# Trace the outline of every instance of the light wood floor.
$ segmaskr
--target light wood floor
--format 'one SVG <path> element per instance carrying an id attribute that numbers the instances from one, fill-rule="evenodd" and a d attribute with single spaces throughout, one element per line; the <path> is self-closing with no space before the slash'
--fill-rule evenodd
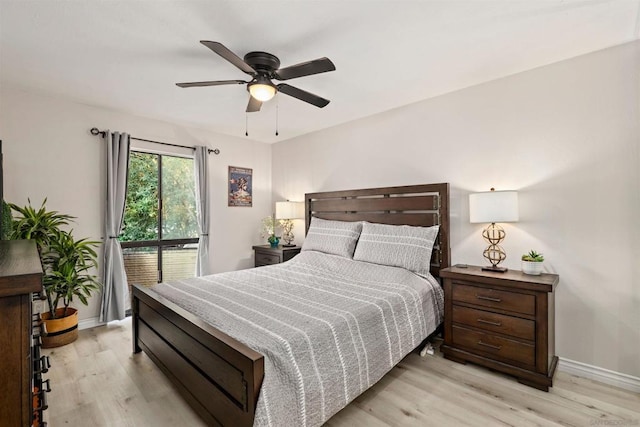
<path id="1" fill-rule="evenodd" d="M 609 425 L 640 426 L 640 394 L 634 393 L 560 372 L 556 373 L 553 389 L 547 393 L 520 384 L 512 378 L 472 365 L 464 365 L 446 360 L 438 353 L 421 359 L 417 354 L 409 355 L 378 383 L 330 420 L 327 426 L 535 426 L 580 426 Z M 81 331 L 78 341 L 65 347 L 44 351 L 50 355 L 52 367 L 47 375 L 51 380 L 52 391 L 49 395 L 49 407 L 45 418 L 51 427 L 74 426 L 182 426 L 195 427 L 205 425 L 177 393 L 162 373 L 145 354 L 131 355 L 131 323 L 128 319 L 107 326 Z"/>

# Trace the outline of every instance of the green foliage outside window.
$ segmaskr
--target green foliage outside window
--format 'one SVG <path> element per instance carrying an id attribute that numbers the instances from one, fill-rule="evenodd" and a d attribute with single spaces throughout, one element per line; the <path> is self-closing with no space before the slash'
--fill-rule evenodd
<path id="1" fill-rule="evenodd" d="M 134 241 L 155 240 L 159 237 L 157 232 L 158 222 L 157 214 L 158 194 L 158 156 L 144 153 L 130 152 L 129 171 L 127 187 L 127 194 L 125 206 L 124 225 L 120 238 L 121 241 Z"/>
<path id="2" fill-rule="evenodd" d="M 128 184 L 123 229 L 119 239 L 124 242 L 135 241 L 158 240 L 158 175 L 159 155 L 135 152 L 130 152 Z M 198 236 L 195 209 L 195 186 L 192 159 L 169 156 L 162 156 L 162 189 L 163 193 L 162 234 L 163 239 L 189 238 Z"/>
<path id="3" fill-rule="evenodd" d="M 198 238 L 196 215 L 194 165 L 193 159 L 168 156 L 162 156 L 162 168 L 163 216 L 162 220 L 163 228 L 162 233 L 163 239 Z"/>

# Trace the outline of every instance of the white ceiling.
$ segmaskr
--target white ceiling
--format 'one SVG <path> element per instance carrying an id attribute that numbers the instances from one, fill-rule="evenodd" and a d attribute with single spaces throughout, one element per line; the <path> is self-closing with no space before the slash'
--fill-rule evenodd
<path id="1" fill-rule="evenodd" d="M 176 82 L 228 79 L 246 79 L 246 75 L 198 42 L 202 40 L 219 41 L 241 57 L 249 51 L 262 50 L 277 55 L 284 67 L 327 55 L 336 64 L 337 71 L 287 81 L 287 83 L 332 100 L 323 110 L 282 94 L 264 105 L 261 112 L 249 114 L 249 138 L 266 142 L 280 141 L 491 80 L 640 38 L 640 0 L 578 0 L 320 1 L 208 1 L 20 0 L 16 1 L 0 0 L 0 83 L 26 87 L 86 103 L 173 122 L 189 124 L 236 136 L 244 136 L 245 111 L 249 93 L 240 85 L 182 89 L 175 86 Z M 275 136 L 275 104 L 279 104 L 279 136 Z"/>

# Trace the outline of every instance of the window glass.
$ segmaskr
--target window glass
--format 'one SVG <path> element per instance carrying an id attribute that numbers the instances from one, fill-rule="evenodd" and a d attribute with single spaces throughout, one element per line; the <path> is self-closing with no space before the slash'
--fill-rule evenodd
<path id="1" fill-rule="evenodd" d="M 196 221 L 195 198 L 194 161 L 189 158 L 163 156 L 162 161 L 162 239 L 177 239 L 198 237 L 197 225 Z"/>
<path id="2" fill-rule="evenodd" d="M 196 262 L 198 243 L 192 244 L 180 245 L 164 247 L 162 253 L 162 280 L 165 281 L 194 277 L 195 266 Z"/>
<path id="3" fill-rule="evenodd" d="M 124 262 L 129 284 L 153 285 L 157 282 L 194 277 L 198 242 L 195 201 L 194 161 L 190 158 L 145 153 L 130 151 L 128 182 L 123 227 L 120 239 L 123 249 Z"/>
<path id="4" fill-rule="evenodd" d="M 134 284 L 141 284 L 147 286 L 158 283 L 158 248 L 143 247 L 141 248 L 123 248 L 124 265 L 129 285 Z"/>
<path id="5" fill-rule="evenodd" d="M 159 239 L 158 232 L 158 172 L 159 156 L 154 154 L 131 152 L 129 162 L 129 170 L 123 229 L 119 239 L 124 242 L 155 240 Z"/>

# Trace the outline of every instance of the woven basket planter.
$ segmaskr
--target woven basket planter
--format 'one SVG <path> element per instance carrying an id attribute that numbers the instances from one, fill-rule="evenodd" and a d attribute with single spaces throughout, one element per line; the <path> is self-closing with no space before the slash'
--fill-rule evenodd
<path id="1" fill-rule="evenodd" d="M 78 337 L 78 314 L 76 309 L 70 307 L 66 309 L 67 316 L 51 320 L 49 311 L 42 313 L 41 317 L 46 329 L 46 333 L 42 337 L 42 348 L 50 348 L 59 347 L 75 341 Z M 56 316 L 62 316 L 65 310 L 63 307 L 56 310 Z"/>

